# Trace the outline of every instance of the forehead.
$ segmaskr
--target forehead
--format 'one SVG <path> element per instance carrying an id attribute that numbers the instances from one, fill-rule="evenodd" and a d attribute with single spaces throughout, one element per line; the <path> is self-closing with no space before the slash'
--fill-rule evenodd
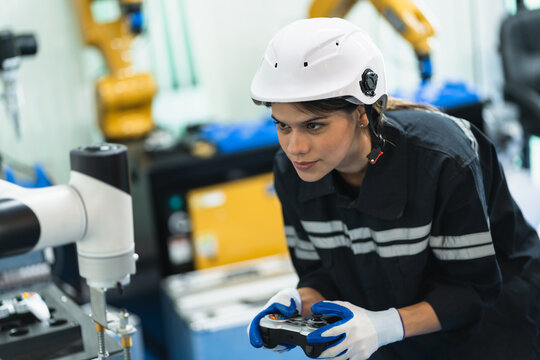
<path id="1" fill-rule="evenodd" d="M 297 103 L 272 103 L 272 117 L 280 121 L 290 123 L 299 123 L 315 118 L 323 118 L 330 117 L 334 114 L 318 114 L 312 113 L 304 109 Z"/>
<path id="2" fill-rule="evenodd" d="M 274 115 L 278 114 L 287 115 L 289 114 L 294 115 L 299 115 L 307 113 L 296 103 L 272 103 L 271 107 L 273 116 Z"/>
<path id="3" fill-rule="evenodd" d="M 349 118 L 348 114 L 342 111 L 327 112 L 326 114 L 322 113 L 313 113 L 303 108 L 297 103 L 272 103 L 272 117 L 277 120 L 285 123 L 289 125 L 302 123 L 310 120 L 323 119 Z"/>

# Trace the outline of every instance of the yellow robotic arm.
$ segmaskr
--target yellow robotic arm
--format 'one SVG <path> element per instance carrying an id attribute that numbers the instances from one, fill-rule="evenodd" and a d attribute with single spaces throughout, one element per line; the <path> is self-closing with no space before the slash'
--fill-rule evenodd
<path id="1" fill-rule="evenodd" d="M 93 18 L 91 6 L 92 0 L 74 0 L 84 43 L 97 47 L 103 55 L 110 73 L 96 82 L 96 92 L 100 127 L 107 140 L 123 140 L 139 138 L 150 132 L 154 126 L 151 114 L 152 99 L 156 91 L 156 85 L 150 73 L 136 73 L 133 69 L 129 51 L 132 40 L 140 29 L 132 17 L 140 15 L 140 7 L 143 0 L 119 0 L 122 10 L 122 16 L 118 20 L 107 23 L 97 23 Z"/>
<path id="2" fill-rule="evenodd" d="M 369 0 L 377 10 L 412 46 L 419 60 L 420 72 L 423 81 L 430 80 L 432 73 L 432 69 L 429 55 L 430 55 L 431 48 L 428 41 L 435 33 L 433 27 L 423 13 L 417 7 L 412 0 Z M 309 13 L 309 17 L 344 17 L 350 10 L 358 0 L 313 0 Z"/>

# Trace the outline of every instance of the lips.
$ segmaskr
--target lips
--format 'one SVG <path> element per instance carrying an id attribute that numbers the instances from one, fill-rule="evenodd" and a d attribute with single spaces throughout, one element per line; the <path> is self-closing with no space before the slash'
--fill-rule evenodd
<path id="1" fill-rule="evenodd" d="M 293 165 L 299 170 L 307 170 L 313 167 L 317 162 L 318 161 L 306 162 L 299 162 L 293 161 Z"/>

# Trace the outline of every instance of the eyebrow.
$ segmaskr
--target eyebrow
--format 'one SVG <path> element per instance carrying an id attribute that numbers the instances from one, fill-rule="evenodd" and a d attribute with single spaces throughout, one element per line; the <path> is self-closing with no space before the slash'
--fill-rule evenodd
<path id="1" fill-rule="evenodd" d="M 315 116 L 317 117 L 310 118 L 302 122 L 301 121 L 301 125 L 304 125 L 314 121 L 324 119 L 328 117 L 326 116 Z M 278 119 L 272 114 L 271 116 L 275 121 L 286 124 L 282 121 Z"/>

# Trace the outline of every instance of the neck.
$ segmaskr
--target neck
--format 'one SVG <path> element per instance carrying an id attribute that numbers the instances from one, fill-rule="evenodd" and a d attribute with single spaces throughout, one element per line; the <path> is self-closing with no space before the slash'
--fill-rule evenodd
<path id="1" fill-rule="evenodd" d="M 366 174 L 368 164 L 366 164 L 360 171 L 352 173 L 339 172 L 340 176 L 342 177 L 344 181 L 350 185 L 360 187 Z"/>

